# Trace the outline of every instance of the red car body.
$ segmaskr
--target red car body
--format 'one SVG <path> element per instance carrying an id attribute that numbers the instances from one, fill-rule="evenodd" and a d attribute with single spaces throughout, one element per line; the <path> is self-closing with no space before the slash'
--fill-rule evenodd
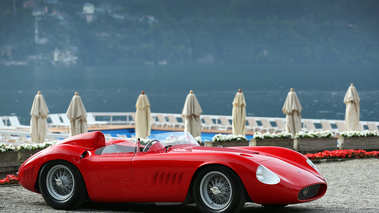
<path id="1" fill-rule="evenodd" d="M 102 132 L 92 132 L 75 136 L 41 151 L 30 158 L 19 168 L 19 183 L 28 190 L 39 193 L 41 192 L 40 186 L 41 170 L 47 162 L 64 161 L 75 166 L 82 176 L 89 199 L 96 202 L 147 202 L 164 203 L 169 202 L 181 203 L 192 196 L 192 187 L 195 178 L 203 168 L 216 165 L 220 167 L 224 167 L 236 174 L 246 192 L 246 201 L 267 205 L 284 205 L 311 201 L 322 197 L 327 189 L 326 181 L 305 156 L 292 150 L 278 147 L 230 147 L 226 148 L 212 147 L 207 147 L 191 144 L 183 144 L 166 147 L 160 143 L 153 144 L 148 152 L 135 149 L 136 143 L 124 140 L 116 140 L 105 142 Z M 258 180 L 257 168 L 261 165 L 274 173 L 280 178 L 279 182 L 266 184 Z M 107 147 L 117 146 L 125 148 L 124 152 L 112 153 L 100 153 Z M 312 194 L 307 195 L 309 190 L 313 190 Z"/>

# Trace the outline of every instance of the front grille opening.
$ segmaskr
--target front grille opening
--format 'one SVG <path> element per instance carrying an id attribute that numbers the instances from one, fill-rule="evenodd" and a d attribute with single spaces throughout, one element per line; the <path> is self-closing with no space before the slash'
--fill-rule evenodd
<path id="1" fill-rule="evenodd" d="M 320 188 L 320 185 L 318 184 L 316 185 L 314 185 L 306 187 L 301 190 L 298 195 L 298 199 L 300 200 L 304 200 L 309 199 L 317 195 L 318 192 Z"/>

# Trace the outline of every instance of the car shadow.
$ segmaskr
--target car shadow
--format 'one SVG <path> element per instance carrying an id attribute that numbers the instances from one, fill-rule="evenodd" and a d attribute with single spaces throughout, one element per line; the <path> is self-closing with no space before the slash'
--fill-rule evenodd
<path id="1" fill-rule="evenodd" d="M 139 212 L 160 213 L 175 213 L 179 212 L 184 213 L 200 213 L 195 204 L 187 205 L 158 205 L 147 203 L 98 203 L 89 201 L 83 204 L 80 208 L 74 211 L 87 212 L 85 211 L 92 212 L 96 211 L 117 212 Z"/>
<path id="2" fill-rule="evenodd" d="M 81 212 L 100 212 L 104 211 L 109 212 L 126 212 L 161 213 L 178 213 L 176 212 L 185 213 L 200 213 L 195 204 L 191 204 L 185 205 L 184 204 L 178 205 L 157 205 L 150 203 L 99 203 L 88 201 L 81 208 L 74 210 Z M 240 213 L 252 213 L 250 212 L 259 213 L 291 213 L 320 212 L 329 212 L 325 209 L 313 208 L 309 208 L 301 206 L 295 205 L 291 205 L 284 207 L 280 208 L 276 208 L 264 207 L 258 204 L 248 203 L 243 208 Z"/>

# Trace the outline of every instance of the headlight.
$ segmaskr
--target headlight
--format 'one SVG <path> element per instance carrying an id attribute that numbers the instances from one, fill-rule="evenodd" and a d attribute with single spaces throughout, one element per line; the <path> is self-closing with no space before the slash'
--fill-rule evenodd
<path id="1" fill-rule="evenodd" d="M 263 183 L 271 185 L 278 184 L 280 182 L 280 178 L 273 172 L 268 169 L 262 165 L 259 165 L 256 171 L 256 176 L 259 181 Z"/>
<path id="2" fill-rule="evenodd" d="M 311 160 L 308 159 L 306 160 L 308 164 L 318 172 L 320 171 L 316 168 L 316 167 Z"/>

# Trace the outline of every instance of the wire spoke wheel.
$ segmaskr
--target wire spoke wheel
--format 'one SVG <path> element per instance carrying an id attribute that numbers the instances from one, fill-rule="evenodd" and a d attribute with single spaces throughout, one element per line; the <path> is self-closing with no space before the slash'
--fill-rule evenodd
<path id="1" fill-rule="evenodd" d="M 74 176 L 70 169 L 63 165 L 59 164 L 54 166 L 48 171 L 46 178 L 46 184 L 47 190 L 52 197 L 58 201 L 64 201 L 71 198 L 74 193 L 74 191 L 75 181 Z"/>
<path id="2" fill-rule="evenodd" d="M 41 194 L 45 201 L 51 206 L 56 209 L 62 209 L 69 210 L 74 209 L 80 206 L 84 202 L 87 197 L 87 192 L 84 180 L 79 170 L 74 165 L 69 162 L 61 160 L 54 160 L 46 163 L 42 168 L 39 175 L 38 183 Z"/>
<path id="3" fill-rule="evenodd" d="M 206 174 L 202 179 L 200 183 L 200 195 L 204 203 L 211 209 L 216 210 L 220 210 L 228 207 L 232 201 L 232 197 L 233 191 L 231 183 L 227 176 L 222 173 L 218 171 L 211 171 Z"/>

